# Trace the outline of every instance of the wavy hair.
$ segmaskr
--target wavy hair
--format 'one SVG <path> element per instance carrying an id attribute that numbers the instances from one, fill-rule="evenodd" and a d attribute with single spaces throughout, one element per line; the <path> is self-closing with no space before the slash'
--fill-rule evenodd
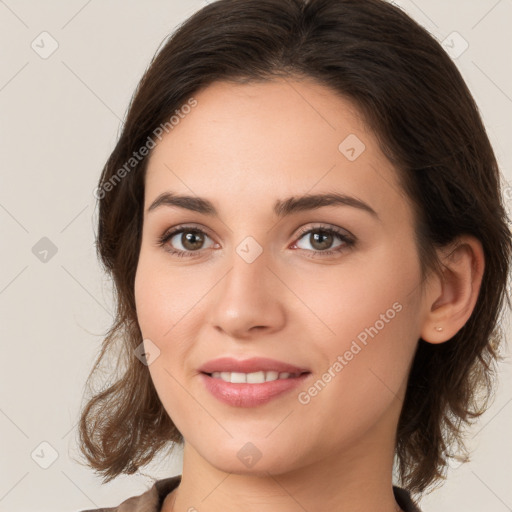
<path id="1" fill-rule="evenodd" d="M 89 376 L 89 385 L 105 362 L 117 360 L 107 372 L 111 380 L 100 390 L 93 392 L 82 409 L 79 424 L 79 446 L 89 465 L 103 475 L 105 483 L 122 473 L 131 474 L 152 460 L 159 451 L 184 441 L 159 400 L 147 367 L 133 354 L 142 341 L 135 308 L 134 282 L 141 242 L 144 196 L 144 180 L 148 156 L 134 160 L 133 155 L 197 92 L 218 80 L 240 83 L 271 80 L 276 77 L 311 78 L 353 102 L 378 139 L 381 149 L 397 170 L 403 191 L 414 207 L 415 235 L 423 277 L 443 270 L 435 250 L 453 242 L 461 234 L 473 235 L 482 243 L 485 259 L 484 275 L 475 308 L 465 325 L 449 341 L 433 345 L 419 338 L 397 431 L 395 450 L 399 481 L 413 493 L 421 493 L 443 477 L 450 455 L 465 453 L 464 430 L 487 409 L 493 396 L 502 332 L 500 328 L 505 296 L 510 307 L 507 285 L 512 243 L 500 187 L 500 170 L 475 102 L 457 68 L 438 42 L 399 8 L 382 0 L 217 0 L 198 11 L 177 28 L 156 53 L 134 92 L 119 138 L 101 173 L 98 189 L 99 213 L 97 239 L 97 252 L 114 285 L 116 315 Z"/>

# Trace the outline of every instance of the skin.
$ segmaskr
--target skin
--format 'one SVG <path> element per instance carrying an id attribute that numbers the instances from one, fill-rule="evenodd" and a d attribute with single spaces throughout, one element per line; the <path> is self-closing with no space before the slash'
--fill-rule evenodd
<path id="1" fill-rule="evenodd" d="M 287 512 L 337 510 L 395 512 L 398 508 L 392 493 L 392 470 L 395 435 L 410 367 L 419 336 L 433 344 L 448 340 L 466 323 L 476 302 L 484 265 L 482 245 L 470 236 L 463 239 L 464 245 L 450 258 L 443 252 L 447 269 L 444 275 L 432 275 L 421 285 L 419 257 L 414 242 L 414 221 L 411 206 L 399 187 L 395 169 L 382 153 L 374 136 L 352 103 L 312 80 L 282 79 L 250 84 L 214 83 L 193 96 L 199 103 L 153 149 L 147 169 L 142 243 L 135 284 L 137 313 L 143 337 L 158 347 L 160 354 L 148 367 L 161 402 L 185 439 L 181 485 L 166 497 L 162 511 L 274 511 Z M 222 403 L 209 393 L 199 377 L 198 367 L 211 359 L 227 355 L 240 359 L 256 356 L 270 357 L 309 369 L 312 373 L 301 387 L 255 408 L 239 408 Z M 332 205 L 279 218 L 272 212 L 275 200 L 325 192 L 347 193 L 372 206 L 379 218 L 351 206 Z M 373 326 L 396 302 L 402 307 L 306 405 L 297 400 L 299 392 L 308 390 L 366 328 Z M 166 190 L 210 199 L 220 213 L 218 218 L 176 207 L 162 206 L 147 213 L 148 206 Z M 176 234 L 166 247 L 190 252 L 191 257 L 178 258 L 157 244 L 159 236 L 180 223 L 203 229 L 208 234 L 196 249 Z M 357 242 L 328 257 L 320 252 L 344 246 L 336 236 L 323 247 L 298 228 L 336 227 L 352 235 Z M 352 162 L 337 147 L 350 133 L 364 143 L 366 149 Z M 263 251 L 251 264 L 236 252 L 238 245 L 251 235 Z M 262 456 L 252 467 L 245 467 L 236 453 L 250 441 Z"/>

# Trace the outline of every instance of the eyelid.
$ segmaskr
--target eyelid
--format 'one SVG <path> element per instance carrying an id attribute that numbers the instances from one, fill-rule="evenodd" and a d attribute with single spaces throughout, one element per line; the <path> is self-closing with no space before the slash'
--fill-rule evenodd
<path id="1" fill-rule="evenodd" d="M 189 230 L 192 231 L 196 230 L 204 233 L 208 236 L 213 239 L 214 238 L 211 234 L 209 229 L 202 225 L 193 223 L 185 223 L 183 224 L 178 224 L 167 229 L 164 232 L 159 238 L 160 239 L 164 238 L 172 234 L 174 235 L 181 231 Z"/>
<path id="2" fill-rule="evenodd" d="M 157 245 L 164 245 L 172 238 L 181 232 L 192 231 L 197 231 L 204 234 L 214 241 L 214 246 L 219 244 L 213 240 L 215 239 L 210 233 L 208 228 L 207 228 L 202 225 L 197 225 L 193 223 L 186 223 L 184 224 L 179 224 L 165 230 L 163 234 L 157 237 Z M 199 253 L 205 249 L 201 249 L 194 252 Z M 189 251 L 192 253 L 195 251 Z"/>
<path id="3" fill-rule="evenodd" d="M 297 238 L 314 229 L 319 229 L 332 230 L 351 239 L 355 239 L 354 235 L 350 231 L 328 223 L 318 223 L 308 224 L 297 229 L 293 238 Z M 215 238 L 210 234 L 209 229 L 202 225 L 193 223 L 185 223 L 183 224 L 179 224 L 164 231 L 164 233 L 158 238 L 163 238 L 172 233 L 176 234 L 181 229 L 189 229 L 191 230 L 196 229 L 201 232 L 203 232 L 211 238 Z"/>
<path id="4" fill-rule="evenodd" d="M 355 241 L 355 237 L 352 233 L 345 229 L 337 226 L 326 223 L 322 224 L 323 223 L 313 223 L 313 225 L 309 224 L 298 229 L 300 230 L 293 236 L 296 238 L 300 237 L 309 232 L 313 230 L 324 230 L 329 231 L 331 230 L 335 232 L 340 235 Z"/>
<path id="5" fill-rule="evenodd" d="M 157 245 L 162 247 L 169 253 L 176 256 L 184 256 L 185 252 L 189 258 L 200 255 L 208 249 L 200 249 L 196 251 L 184 251 L 180 249 L 166 249 L 165 247 L 169 240 L 180 233 L 188 231 L 197 231 L 209 237 L 213 242 L 214 247 L 219 245 L 209 233 L 209 229 L 201 225 L 193 223 L 186 223 L 177 225 L 164 231 L 163 235 L 159 236 L 157 241 Z M 357 239 L 346 229 L 327 223 L 311 223 L 301 227 L 296 233 L 293 238 L 292 246 L 296 247 L 300 239 L 310 232 L 321 231 L 331 232 L 338 236 L 345 245 L 345 249 L 349 249 L 356 243 Z M 333 255 L 333 253 L 342 252 L 342 250 L 336 248 L 323 251 L 298 248 L 295 250 L 304 251 L 318 257 Z"/>

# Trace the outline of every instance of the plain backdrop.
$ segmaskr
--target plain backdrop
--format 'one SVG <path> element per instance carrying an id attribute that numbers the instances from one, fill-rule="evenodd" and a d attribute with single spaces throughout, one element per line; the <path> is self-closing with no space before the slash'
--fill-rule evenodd
<path id="1" fill-rule="evenodd" d="M 86 379 L 112 317 L 113 306 L 110 283 L 99 267 L 94 248 L 97 214 L 94 192 L 103 164 L 114 147 L 133 90 L 158 47 L 180 23 L 206 3 L 202 0 L 182 0 L 66 0 L 54 1 L 0 0 L 0 146 L 1 162 L 0 211 L 1 242 L 0 292 L 2 358 L 0 364 L 0 511 L 71 511 L 118 504 L 127 497 L 146 491 L 154 479 L 181 473 L 180 450 L 168 460 L 161 458 L 135 475 L 120 477 L 104 486 L 92 470 L 77 464 L 76 425 Z M 401 0 L 398 4 L 447 47 L 477 101 L 501 167 L 508 208 L 512 195 L 507 183 L 511 182 L 512 80 L 510 52 L 511 0 Z M 451 468 L 446 483 L 422 501 L 423 512 L 504 512 L 512 509 L 512 376 L 509 347 L 505 347 L 506 361 L 500 365 L 500 386 L 492 407 L 472 430 L 473 460 L 464 466 Z"/>

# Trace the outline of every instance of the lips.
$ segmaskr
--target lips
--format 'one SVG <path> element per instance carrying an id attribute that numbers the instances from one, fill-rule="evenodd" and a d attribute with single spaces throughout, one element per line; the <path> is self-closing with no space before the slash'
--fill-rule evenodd
<path id="1" fill-rule="evenodd" d="M 214 372 L 226 372 L 249 373 L 264 371 L 264 372 L 271 371 L 282 373 L 298 374 L 309 373 L 308 369 L 273 359 L 257 357 L 243 360 L 239 360 L 229 357 L 224 357 L 211 360 L 201 366 L 198 370 L 203 373 L 210 374 Z"/>
<path id="2" fill-rule="evenodd" d="M 289 393 L 312 375 L 308 369 L 273 359 L 257 357 L 243 360 L 239 360 L 229 357 L 222 357 L 207 362 L 199 368 L 199 376 L 205 387 L 214 397 L 225 404 L 236 407 L 253 407 L 260 406 L 272 400 Z M 270 374 L 273 374 L 270 380 L 260 381 L 263 373 L 268 380 Z M 231 377 L 231 381 L 226 381 L 226 377 Z"/>

